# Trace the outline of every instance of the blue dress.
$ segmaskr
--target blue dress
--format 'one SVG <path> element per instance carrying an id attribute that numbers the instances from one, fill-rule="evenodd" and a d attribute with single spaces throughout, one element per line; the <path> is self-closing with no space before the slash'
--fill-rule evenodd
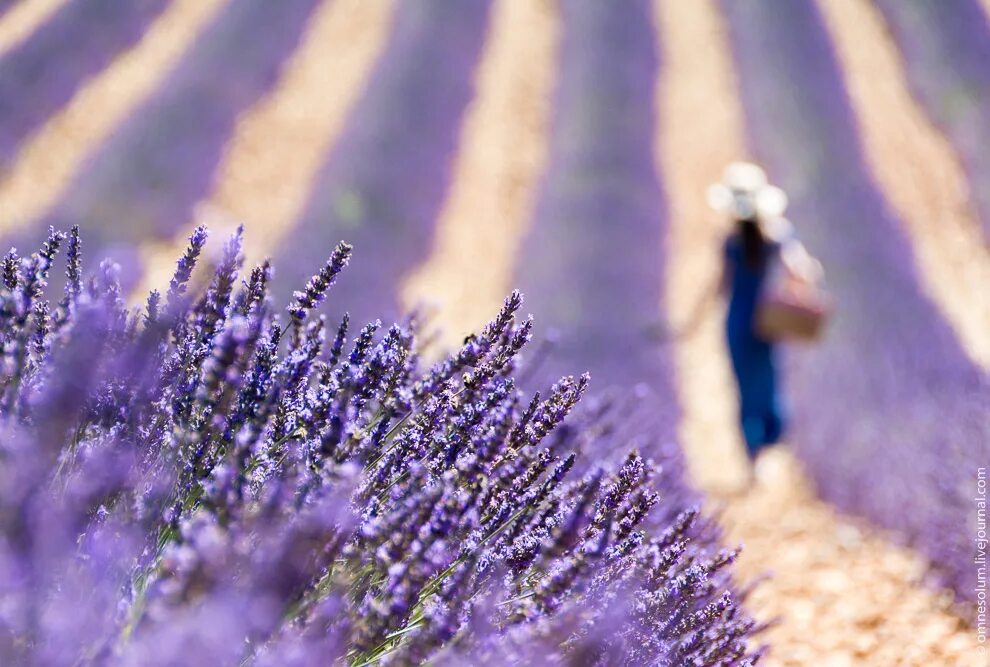
<path id="1" fill-rule="evenodd" d="M 725 245 L 725 259 L 731 282 L 731 292 L 726 325 L 727 341 L 740 396 L 740 422 L 749 455 L 753 458 L 762 447 L 777 442 L 783 433 L 785 421 L 777 371 L 777 351 L 776 346 L 757 337 L 754 331 L 754 318 L 759 294 L 766 277 L 768 262 L 758 269 L 749 267 L 743 255 L 743 250 L 738 237 L 734 235 L 729 237 Z M 779 252 L 779 246 L 771 245 L 769 249 L 771 253 Z"/>

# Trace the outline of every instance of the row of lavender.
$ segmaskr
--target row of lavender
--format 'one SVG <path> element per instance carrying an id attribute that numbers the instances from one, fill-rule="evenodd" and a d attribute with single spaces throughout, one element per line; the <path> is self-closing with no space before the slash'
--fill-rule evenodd
<path id="1" fill-rule="evenodd" d="M 151 22 L 167 7 L 171 0 L 138 0 L 122 3 L 112 0 L 71 0 L 60 8 L 29 38 L 14 47 L 0 59 L 0 170 L 10 165 L 24 139 L 70 99 L 86 80 L 108 66 L 114 57 L 137 42 Z M 8 3 L 0 3 L 0 13 Z"/>
<path id="2" fill-rule="evenodd" d="M 791 194 L 794 204 L 793 216 L 803 237 L 828 267 L 830 282 L 838 304 L 835 321 L 824 344 L 803 354 L 791 373 L 796 415 L 795 442 L 824 496 L 845 509 L 865 515 L 881 525 L 898 531 L 929 556 L 946 582 L 962 599 L 975 601 L 973 496 L 978 466 L 990 465 L 990 387 L 985 374 L 966 356 L 952 330 L 921 289 L 913 254 L 901 225 L 877 189 L 864 162 L 847 94 L 827 35 L 813 3 L 777 3 L 770 0 L 737 0 L 723 3 L 734 48 L 752 150 Z"/>
<path id="3" fill-rule="evenodd" d="M 990 34 L 989 18 L 978 0 L 955 0 L 939 2 L 920 0 L 880 0 L 878 4 L 900 49 L 912 89 L 936 123 L 943 128 L 961 158 L 967 174 L 972 195 L 982 222 L 985 241 L 990 246 L 990 121 Z"/>
<path id="4" fill-rule="evenodd" d="M 396 8 L 390 39 L 340 140 L 313 184 L 311 201 L 278 253 L 283 260 L 279 286 L 298 284 L 317 264 L 324 245 L 344 234 L 366 249 L 369 260 L 359 260 L 347 280 L 361 286 L 343 305 L 362 315 L 398 312 L 392 288 L 427 253 L 433 219 L 444 196 L 461 116 L 471 95 L 473 70 L 479 55 L 489 11 L 489 0 L 473 0 L 452 6 L 444 2 L 403 3 Z M 89 160 L 54 210 L 17 241 L 19 245 L 40 240 L 48 226 L 81 225 L 96 253 L 108 253 L 123 264 L 128 284 L 140 270 L 134 246 L 149 239 L 170 240 L 190 218 L 193 205 L 207 193 L 237 115 L 272 87 L 280 67 L 296 45 L 318 0 L 290 0 L 273 15 L 266 1 L 246 0 L 228 5 L 197 39 L 155 95 L 130 116 Z M 51 57 L 60 52 L 37 35 L 31 38 Z"/>
<path id="5" fill-rule="evenodd" d="M 656 37 L 647 2 L 636 0 L 622 12 L 614 12 L 604 4 L 584 1 L 561 4 L 562 40 L 548 167 L 543 179 L 530 232 L 518 260 L 517 281 L 547 326 L 557 330 L 547 369 L 549 376 L 575 366 L 587 366 L 600 386 L 642 387 L 656 422 L 649 435 L 652 445 L 672 462 L 677 460 L 676 433 L 678 414 L 669 350 L 653 343 L 647 333 L 660 316 L 665 232 L 662 198 L 650 141 L 656 127 L 653 94 L 658 68 Z"/>
<path id="6" fill-rule="evenodd" d="M 563 377 L 545 395 L 524 396 L 515 382 L 533 323 L 516 317 L 522 301 L 513 294 L 495 320 L 448 359 L 421 369 L 415 325 L 365 325 L 353 338 L 346 315 L 335 327 L 317 309 L 350 257 L 350 246 L 339 244 L 323 267 L 280 313 L 267 294 L 272 271 L 267 263 L 254 268 L 239 287 L 241 232 L 230 240 L 204 292 L 187 289 L 207 234 L 197 229 L 165 293 L 151 292 L 145 307 L 126 310 L 115 265 L 105 262 L 89 280 L 83 275 L 78 227 L 68 237 L 53 231 L 40 251 L 24 259 L 10 251 L 0 266 L 0 591 L 0 657 L 4 664 L 217 665 L 523 664 L 750 665 L 745 640 L 754 627 L 725 585 L 724 570 L 734 555 L 695 545 L 695 510 L 680 512 L 660 530 L 647 530 L 650 513 L 683 503 L 676 488 L 654 489 L 657 469 L 632 450 L 610 467 L 585 458 L 584 453 L 627 448 L 614 427 L 630 417 L 603 404 L 579 408 L 588 378 Z M 66 285 L 59 299 L 46 299 L 46 284 L 62 244 L 67 245 Z"/>

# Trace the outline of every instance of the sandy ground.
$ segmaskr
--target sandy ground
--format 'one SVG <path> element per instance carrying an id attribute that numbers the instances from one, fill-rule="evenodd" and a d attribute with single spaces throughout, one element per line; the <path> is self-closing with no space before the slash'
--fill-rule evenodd
<path id="1" fill-rule="evenodd" d="M 111 65 L 81 88 L 68 104 L 26 142 L 12 166 L 0 181 L 0 200 L 5 204 L 0 210 L 0 229 L 8 230 L 35 219 L 56 203 L 86 159 L 130 112 L 152 93 L 182 54 L 185 47 L 227 0 L 176 0 L 152 24 L 138 43 L 115 59 Z"/>
<path id="2" fill-rule="evenodd" d="M 975 635 L 948 611 L 946 598 L 918 584 L 924 569 L 919 559 L 817 501 L 792 456 L 774 451 L 759 464 L 759 485 L 745 495 L 729 496 L 746 472 L 734 420 L 735 400 L 716 309 L 675 349 L 685 418 L 681 432 L 694 479 L 710 493 L 730 540 L 746 547 L 737 570 L 747 580 L 773 569 L 773 578 L 759 586 L 750 603 L 761 618 L 783 617 L 765 637 L 775 647 L 768 665 L 975 665 Z M 447 329 L 450 341 L 489 318 L 510 286 L 513 259 L 528 222 L 546 153 L 558 29 L 552 2 L 497 0 L 487 46 L 477 76 L 477 93 L 463 128 L 454 181 L 438 225 L 434 252 L 404 286 L 406 303 L 420 303 L 427 294 L 444 309 L 434 322 Z M 387 33 L 392 0 L 326 0 L 272 93 L 242 116 L 219 169 L 213 194 L 200 208 L 201 218 L 223 228 L 239 218 L 248 222 L 248 256 L 257 257 L 272 245 L 306 201 L 313 173 L 336 136 Z M 741 119 L 724 33 L 712 0 L 655 1 L 664 65 L 656 94 L 660 124 L 655 149 L 670 207 L 668 294 L 671 321 L 683 322 L 701 292 L 716 279 L 720 222 L 706 210 L 702 194 L 728 161 L 744 156 Z M 974 231 L 970 212 L 962 204 L 957 162 L 905 94 L 898 66 L 863 0 L 834 0 L 827 8 L 830 28 L 839 25 L 873 46 L 850 56 L 844 36 L 839 43 L 874 171 L 895 207 L 906 215 L 932 293 L 948 314 L 975 358 L 986 359 L 990 345 L 979 341 L 975 329 L 988 323 L 985 309 L 968 315 L 950 287 L 960 283 L 971 297 L 987 266 L 970 260 L 962 240 Z M 40 210 L 111 125 L 97 116 L 121 117 L 154 86 L 187 41 L 223 0 L 178 0 L 137 46 L 83 90 L 26 148 L 9 183 L 0 183 L 0 196 L 11 210 Z M 0 22 L 0 52 L 21 34 L 43 0 L 13 8 Z M 38 193 L 10 201 L 5 194 L 15 178 L 38 182 Z M 162 259 L 154 271 L 166 280 L 176 249 L 153 248 Z M 903 162 L 933 164 L 936 177 L 922 178 Z M 862 84 L 860 71 L 884 77 L 884 85 L 875 90 Z M 33 153 L 48 145 L 48 162 Z M 71 164 L 52 167 L 52 156 Z"/>
<path id="3" fill-rule="evenodd" d="M 818 0 L 843 68 L 863 139 L 867 161 L 875 177 L 912 238 L 919 268 L 927 289 L 952 324 L 972 358 L 990 369 L 990 254 L 985 247 L 974 207 L 969 200 L 963 167 L 946 138 L 929 121 L 919 104 L 911 97 L 897 50 L 878 10 L 865 0 Z"/>
<path id="4" fill-rule="evenodd" d="M 767 619 L 779 617 L 782 621 L 765 635 L 774 648 L 765 664 L 769 667 L 853 667 L 858 665 L 920 667 L 987 667 L 979 658 L 975 632 L 950 612 L 949 594 L 941 595 L 923 585 L 925 562 L 906 549 L 900 549 L 868 527 L 836 515 L 834 509 L 815 498 L 793 457 L 782 451 L 770 451 L 761 458 L 757 466 L 758 482 L 754 490 L 739 498 L 726 499 L 722 519 L 730 539 L 742 542 L 745 550 L 736 570 L 741 577 L 750 578 L 766 574 L 772 577 L 755 589 L 748 606 Z"/>

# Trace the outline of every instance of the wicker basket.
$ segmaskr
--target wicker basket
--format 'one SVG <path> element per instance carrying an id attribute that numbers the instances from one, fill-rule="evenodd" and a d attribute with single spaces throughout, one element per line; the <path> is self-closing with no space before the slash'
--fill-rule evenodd
<path id="1" fill-rule="evenodd" d="M 829 300 L 825 292 L 816 286 L 790 279 L 786 284 L 770 290 L 761 298 L 756 311 L 754 326 L 758 337 L 768 341 L 802 341 L 809 342 L 817 340 L 823 332 L 830 310 Z"/>

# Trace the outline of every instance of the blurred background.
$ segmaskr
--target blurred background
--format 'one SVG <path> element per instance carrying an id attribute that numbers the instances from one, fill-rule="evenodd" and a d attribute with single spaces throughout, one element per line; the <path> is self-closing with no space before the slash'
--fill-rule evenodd
<path id="1" fill-rule="evenodd" d="M 772 665 L 988 665 L 980 640 L 980 582 L 974 547 L 978 548 L 977 475 L 990 464 L 990 0 L 622 0 L 0 0 L 0 231 L 7 247 L 33 248 L 49 226 L 81 225 L 88 268 L 110 255 L 136 293 L 166 284 L 186 238 L 197 225 L 209 226 L 214 249 L 243 224 L 247 265 L 272 257 L 277 291 L 284 296 L 305 283 L 341 238 L 355 245 L 355 256 L 329 306 L 358 318 L 395 318 L 416 307 L 445 341 L 456 341 L 488 320 L 510 289 L 522 288 L 542 336 L 554 332 L 553 368 L 567 374 L 590 369 L 597 386 L 648 386 L 667 437 L 683 446 L 692 478 L 721 517 L 729 542 L 744 544 L 739 576 L 760 582 L 750 605 L 762 619 L 781 619 L 767 631 Z M 721 308 L 706 310 L 698 331 L 672 342 L 649 337 L 656 322 L 684 322 L 719 274 L 727 222 L 705 207 L 705 191 L 729 161 L 755 159 L 788 194 L 797 232 L 823 264 L 838 308 L 823 343 L 789 351 L 786 383 L 795 421 L 785 449 L 764 458 L 757 487 L 737 493 L 746 462 L 736 427 L 737 400 L 724 347 Z"/>

